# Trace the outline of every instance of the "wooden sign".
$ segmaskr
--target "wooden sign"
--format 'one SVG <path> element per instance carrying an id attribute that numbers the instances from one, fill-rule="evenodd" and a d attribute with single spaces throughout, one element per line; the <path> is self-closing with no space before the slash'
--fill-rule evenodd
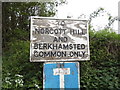
<path id="1" fill-rule="evenodd" d="M 88 21 L 86 20 L 67 19 L 59 19 L 42 17 L 32 16 L 31 19 L 31 27 L 30 44 L 30 61 L 33 62 L 43 62 L 52 61 L 50 62 L 57 61 L 77 61 L 88 60 L 90 59 L 89 44 L 88 24 Z"/>

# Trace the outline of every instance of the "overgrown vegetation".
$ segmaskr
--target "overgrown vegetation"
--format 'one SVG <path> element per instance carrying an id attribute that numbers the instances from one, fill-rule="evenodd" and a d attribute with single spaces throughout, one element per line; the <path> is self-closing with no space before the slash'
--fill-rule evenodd
<path id="1" fill-rule="evenodd" d="M 90 31 L 90 52 L 91 56 L 90 57 L 90 61 L 82 62 L 81 63 L 81 87 L 87 89 L 93 88 L 104 89 L 114 89 L 112 90 L 120 89 L 120 80 L 119 82 L 120 74 L 120 63 L 119 59 L 120 61 L 119 55 L 120 57 L 120 35 L 117 34 L 112 32 L 111 34 L 108 30 L 102 30 L 98 32 L 96 32 Z"/>
<path id="2" fill-rule="evenodd" d="M 46 16 L 54 16 L 55 12 L 54 6 L 57 6 L 53 3 L 49 5 L 50 9 L 46 8 L 47 4 L 35 3 L 4 3 L 3 6 L 3 74 L 2 72 L 3 78 L 3 90 L 9 89 L 10 90 L 28 90 L 26 89 L 32 90 L 36 90 L 40 88 L 42 88 L 43 76 L 42 78 L 43 72 L 42 73 L 43 67 L 43 63 L 30 63 L 29 58 L 29 42 L 30 44 L 29 37 L 29 16 L 33 15 Z M 89 28 L 90 34 L 90 52 L 91 56 L 90 57 L 91 61 L 86 61 L 80 62 L 81 64 L 81 86 L 79 86 L 83 89 L 94 89 L 92 88 L 101 89 L 120 89 L 119 79 L 120 77 L 120 66 L 119 58 L 120 54 L 120 35 L 117 34 L 112 32 L 112 33 L 107 30 L 109 29 L 105 29 L 98 32 L 95 32 Z M 39 7 L 40 12 L 34 12 L 34 8 L 38 10 Z"/>

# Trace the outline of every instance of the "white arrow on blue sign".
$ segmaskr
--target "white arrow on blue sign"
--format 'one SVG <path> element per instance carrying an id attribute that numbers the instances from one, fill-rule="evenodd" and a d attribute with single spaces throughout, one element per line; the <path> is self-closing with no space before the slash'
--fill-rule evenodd
<path id="1" fill-rule="evenodd" d="M 65 88 L 72 88 L 76 90 L 79 90 L 80 88 L 79 72 L 79 63 L 77 62 L 60 62 L 62 63 L 58 62 L 60 63 L 45 63 L 44 66 L 44 70 L 43 74 L 44 78 L 43 83 L 43 88 L 46 89 L 62 88 L 62 90 Z"/>

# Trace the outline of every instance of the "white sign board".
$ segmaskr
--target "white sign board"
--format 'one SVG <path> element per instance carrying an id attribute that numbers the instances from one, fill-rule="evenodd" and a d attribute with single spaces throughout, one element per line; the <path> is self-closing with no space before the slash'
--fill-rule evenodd
<path id="1" fill-rule="evenodd" d="M 43 62 L 52 61 L 50 62 L 57 61 L 75 61 L 88 60 L 90 59 L 89 44 L 88 24 L 88 22 L 87 20 L 65 19 L 58 19 L 42 17 L 32 16 L 31 19 L 31 27 L 30 44 L 30 61 L 33 62 Z"/>

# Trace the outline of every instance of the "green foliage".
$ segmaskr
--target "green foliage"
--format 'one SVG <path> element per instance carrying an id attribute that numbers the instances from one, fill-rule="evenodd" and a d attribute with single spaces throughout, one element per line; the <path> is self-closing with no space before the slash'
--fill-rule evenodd
<path id="1" fill-rule="evenodd" d="M 97 10 L 90 14 L 89 19 L 89 24 L 91 24 L 92 19 L 96 17 L 102 12 L 104 11 L 104 8 L 98 8 Z"/>
<path id="2" fill-rule="evenodd" d="M 20 37 L 19 39 L 29 40 L 29 36 L 28 36 L 30 32 L 29 33 L 30 27 L 30 16 L 42 16 L 46 17 L 50 16 L 54 16 L 56 11 L 55 6 L 56 8 L 56 4 L 51 2 L 52 3 L 48 2 L 44 3 L 30 2 L 26 3 L 25 1 L 24 3 L 18 2 L 4 2 L 2 6 L 3 7 L 2 10 L 2 23 L 3 27 L 2 29 L 3 33 L 2 31 L 3 43 L 3 47 L 5 47 L 7 42 L 12 42 L 11 37 L 14 38 L 16 38 L 17 35 L 19 38 L 19 35 L 22 35 L 24 36 L 22 38 Z M 27 34 L 25 35 L 22 34 Z"/>
<path id="3" fill-rule="evenodd" d="M 120 52 L 120 35 L 119 35 L 115 33 L 111 33 L 107 30 L 102 30 L 98 32 L 96 32 L 90 31 L 90 52 L 91 56 L 90 57 L 90 61 L 82 62 L 81 63 L 81 88 L 86 89 L 94 88 L 99 89 L 120 89 L 119 79 L 120 73 L 119 75 L 120 69 L 119 69 L 120 64 L 119 60 Z"/>
<path id="4" fill-rule="evenodd" d="M 42 71 L 40 71 L 40 68 L 42 68 L 42 63 L 30 63 L 29 58 L 29 41 L 23 41 L 19 40 L 17 41 L 16 39 L 16 41 L 9 43 L 7 50 L 6 54 L 5 52 L 4 54 L 5 54 L 3 58 L 4 62 L 3 60 L 3 87 L 6 88 L 11 88 L 11 89 L 23 87 L 24 88 L 34 88 L 38 85 L 39 87 L 42 86 Z"/>

